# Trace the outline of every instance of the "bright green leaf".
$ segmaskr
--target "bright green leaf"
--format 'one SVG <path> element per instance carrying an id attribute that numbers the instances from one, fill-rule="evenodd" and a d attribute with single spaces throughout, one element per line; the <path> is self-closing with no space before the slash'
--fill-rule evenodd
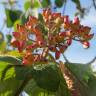
<path id="1" fill-rule="evenodd" d="M 38 8 L 42 6 L 41 5 L 39 1 L 40 0 L 34 0 L 34 8 Z"/>
<path id="2" fill-rule="evenodd" d="M 10 68 L 10 70 L 8 70 L 6 74 L 4 79 L 2 80 L 1 81 L 1 76 L 3 71 L 6 67 L 8 64 L 5 64 L 5 62 L 0 62 L 0 96 L 14 96 L 15 93 L 20 86 L 21 82 L 22 81 L 17 80 L 15 77 L 15 72 L 14 68 Z"/>
<path id="3" fill-rule="evenodd" d="M 13 27 L 14 27 L 14 31 L 18 31 L 17 28 L 17 24 L 21 24 L 21 20 L 19 19 L 15 21 Z"/>
<path id="4" fill-rule="evenodd" d="M 6 49 L 6 42 L 4 40 L 1 44 L 0 42 L 0 50 L 2 54 Z"/>
<path id="5" fill-rule="evenodd" d="M 27 1 L 26 3 L 25 1 L 24 8 L 26 12 L 31 6 L 32 6 L 31 1 Z"/>

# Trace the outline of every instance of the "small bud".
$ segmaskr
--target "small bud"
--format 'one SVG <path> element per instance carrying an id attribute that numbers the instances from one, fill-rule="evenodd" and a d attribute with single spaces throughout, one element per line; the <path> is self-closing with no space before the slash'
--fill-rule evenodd
<path id="1" fill-rule="evenodd" d="M 49 50 L 53 52 L 56 52 L 56 47 L 52 46 L 49 46 Z"/>
<path id="2" fill-rule="evenodd" d="M 70 23 L 69 18 L 69 16 L 65 16 L 64 18 L 64 22 L 65 24 L 69 24 Z"/>
<path id="3" fill-rule="evenodd" d="M 72 43 L 72 39 L 68 39 L 66 43 L 70 46 Z"/>
<path id="4" fill-rule="evenodd" d="M 13 32 L 13 36 L 18 39 L 19 37 L 20 39 L 20 33 L 18 32 Z"/>
<path id="5" fill-rule="evenodd" d="M 60 31 L 59 36 L 65 37 L 66 36 L 66 32 L 61 32 Z"/>
<path id="6" fill-rule="evenodd" d="M 11 44 L 12 46 L 17 48 L 19 45 L 19 41 L 14 38 L 13 40 L 12 38 Z"/>
<path id="7" fill-rule="evenodd" d="M 38 41 L 38 45 L 41 47 L 45 45 L 46 44 L 42 41 Z"/>
<path id="8" fill-rule="evenodd" d="M 75 17 L 73 20 L 73 24 L 79 25 L 80 23 L 80 21 L 78 17 Z"/>
<path id="9" fill-rule="evenodd" d="M 88 48 L 90 47 L 90 43 L 86 41 L 81 44 L 83 44 L 83 48 L 87 49 Z"/>
<path id="10" fill-rule="evenodd" d="M 52 13 L 52 17 L 54 18 L 61 17 L 61 13 Z"/>
<path id="11" fill-rule="evenodd" d="M 57 50 L 56 50 L 55 54 L 55 58 L 57 59 L 61 58 L 60 57 L 61 52 Z"/>
<path id="12" fill-rule="evenodd" d="M 68 46 L 66 45 L 61 45 L 63 46 L 59 46 L 59 49 L 61 53 L 64 53 Z"/>

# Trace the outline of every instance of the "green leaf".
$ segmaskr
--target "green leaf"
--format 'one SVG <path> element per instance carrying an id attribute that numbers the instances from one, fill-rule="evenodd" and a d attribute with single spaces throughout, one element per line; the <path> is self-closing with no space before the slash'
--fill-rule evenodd
<path id="1" fill-rule="evenodd" d="M 60 8 L 61 6 L 62 8 L 63 4 L 67 1 L 65 0 L 55 0 L 55 2 L 56 6 Z"/>
<path id="2" fill-rule="evenodd" d="M 4 40 L 4 35 L 1 31 L 0 34 L 0 45 Z"/>
<path id="3" fill-rule="evenodd" d="M 17 80 L 15 77 L 15 72 L 14 68 L 10 68 L 10 70 L 8 70 L 6 74 L 4 79 L 2 80 L 1 81 L 1 76 L 3 71 L 6 67 L 8 64 L 5 64 L 5 62 L 0 62 L 0 96 L 14 96 L 14 95 L 16 91 L 19 87 L 21 83 L 21 81 Z"/>
<path id="4" fill-rule="evenodd" d="M 78 10 L 79 9 L 80 11 L 81 7 L 80 0 L 72 0 L 72 3 L 73 1 L 76 5 Z"/>
<path id="5" fill-rule="evenodd" d="M 50 0 L 42 0 L 41 4 L 43 8 L 44 7 L 45 8 L 50 6 L 51 3 Z"/>
<path id="6" fill-rule="evenodd" d="M 23 80 L 29 76 L 29 75 L 32 76 L 31 72 L 32 68 L 31 66 L 29 67 L 24 66 L 20 67 L 15 67 L 16 77 L 17 78 L 19 79 L 17 80 Z"/>
<path id="7" fill-rule="evenodd" d="M 0 81 L 0 96 L 4 95 L 3 96 L 6 96 L 5 94 L 7 93 L 7 96 L 14 96 L 14 95 L 21 83 L 22 83 L 14 78 L 10 78 L 3 81 Z M 7 92 L 8 92 L 8 93 Z"/>
<path id="8" fill-rule="evenodd" d="M 13 27 L 14 24 L 17 19 L 19 19 L 22 13 L 23 12 L 19 10 L 15 10 L 5 9 L 7 20 L 7 27 L 10 27 L 8 28 Z"/>
<path id="9" fill-rule="evenodd" d="M 92 70 L 90 66 L 90 64 L 82 64 L 76 63 L 78 64 L 74 63 L 69 63 L 65 65 L 69 68 L 69 71 L 70 69 L 75 76 L 76 74 L 76 77 L 80 80 L 84 82 L 87 82 L 89 78 L 90 74 L 92 74 Z"/>
<path id="10" fill-rule="evenodd" d="M 34 0 L 34 8 L 38 8 L 42 6 L 41 5 L 39 1 L 40 0 Z"/>
<path id="11" fill-rule="evenodd" d="M 45 24 L 44 19 L 41 13 L 40 15 L 39 13 L 38 18 L 40 21 L 41 23 L 37 26 L 41 28 L 43 35 L 44 33 L 44 37 L 45 39 L 48 32 L 48 28 L 44 26 Z"/>
<path id="12" fill-rule="evenodd" d="M 27 1 L 25 2 L 24 7 L 24 8 L 26 12 L 29 8 L 33 7 L 31 8 L 37 8 L 41 7 L 41 5 L 39 1 L 40 0 L 34 0 L 34 4 L 33 5 L 31 1 Z M 46 1 L 47 0 L 45 0 L 45 1 Z"/>
<path id="13" fill-rule="evenodd" d="M 19 58 L 22 56 L 17 50 L 11 50 L 13 51 L 9 51 L 5 54 L 9 56 L 13 56 Z"/>
<path id="14" fill-rule="evenodd" d="M 28 85 L 26 86 L 24 90 L 31 96 L 33 96 L 32 94 L 34 94 L 34 96 L 38 96 L 40 96 L 38 95 L 43 96 L 45 93 L 46 95 L 45 96 L 47 96 L 48 93 L 49 94 L 50 94 L 49 96 L 70 96 L 70 92 L 69 91 L 65 80 L 61 72 L 56 65 L 50 65 L 52 64 L 44 66 L 43 67 L 39 66 L 37 67 L 36 65 L 35 68 L 32 72 L 32 75 L 33 79 L 29 81 Z"/>
<path id="15" fill-rule="evenodd" d="M 19 65 L 21 64 L 21 60 L 11 56 L 0 56 L 0 61 L 5 62 L 10 64 L 14 64 Z"/>
<path id="16" fill-rule="evenodd" d="M 49 91 L 55 92 L 58 88 L 60 81 L 60 80 L 57 67 L 55 66 L 57 65 L 49 65 L 51 66 L 47 66 L 43 68 L 39 69 L 34 69 L 32 73 L 32 76 L 35 81 L 39 87 Z"/>
<path id="17" fill-rule="evenodd" d="M 25 1 L 24 8 L 26 12 L 31 6 L 32 6 L 31 1 L 27 1 L 26 3 Z"/>
<path id="18" fill-rule="evenodd" d="M 25 17 L 27 16 L 23 15 L 21 18 L 21 24 L 25 24 L 28 20 L 29 19 Z"/>
<path id="19" fill-rule="evenodd" d="M 89 96 L 95 96 L 96 94 L 96 77 L 91 75 L 88 81 L 89 91 L 88 89 L 89 93 L 88 91 Z"/>
<path id="20" fill-rule="evenodd" d="M 1 44 L 0 42 L 0 50 L 2 54 L 6 49 L 6 42 L 4 40 Z"/>
<path id="21" fill-rule="evenodd" d="M 42 93 L 42 89 L 37 86 L 36 82 L 32 79 L 33 80 L 30 80 L 24 89 L 24 91 L 30 95 L 31 96 L 33 96 L 32 94 L 34 94 L 34 96 L 35 96 L 39 96 L 38 95 L 41 91 Z"/>
<path id="22" fill-rule="evenodd" d="M 7 34 L 6 36 L 7 40 L 7 43 L 10 43 L 12 39 L 12 35 L 11 34 Z"/>
<path id="23" fill-rule="evenodd" d="M 19 19 L 15 21 L 13 27 L 14 27 L 14 31 L 18 31 L 17 28 L 17 24 L 21 24 L 21 20 Z"/>

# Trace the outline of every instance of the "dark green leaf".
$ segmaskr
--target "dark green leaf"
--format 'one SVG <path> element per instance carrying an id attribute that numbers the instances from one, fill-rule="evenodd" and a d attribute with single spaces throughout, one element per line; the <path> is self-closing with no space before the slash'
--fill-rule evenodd
<path id="1" fill-rule="evenodd" d="M 21 64 L 21 60 L 11 56 L 0 56 L 0 61 L 5 62 L 10 64 L 14 64 L 19 65 Z"/>
<path id="2" fill-rule="evenodd" d="M 20 18 L 20 17 L 22 13 L 23 12 L 19 10 L 15 10 L 5 9 L 7 20 L 7 27 L 12 27 L 13 26 L 15 21 Z"/>
<path id="3" fill-rule="evenodd" d="M 37 95 L 43 90 L 39 88 L 34 80 L 32 80 L 34 79 L 30 80 L 24 89 L 25 93 L 26 92 L 31 96 L 33 96 L 32 94 L 34 94 L 34 96 L 35 96 L 39 96 Z"/>
<path id="4" fill-rule="evenodd" d="M 73 3 L 74 1 L 75 5 L 76 3 L 77 9 L 81 10 L 81 7 L 80 0 L 72 0 Z"/>
<path id="5" fill-rule="evenodd" d="M 42 3 L 42 7 L 46 8 L 46 7 L 50 6 L 51 3 L 50 0 L 42 0 L 41 5 Z"/>
<path id="6" fill-rule="evenodd" d="M 62 7 L 63 5 L 66 1 L 67 0 L 55 0 L 55 3 L 57 7 Z"/>
<path id="7" fill-rule="evenodd" d="M 27 19 L 24 14 L 21 18 L 21 23 L 24 24 L 28 21 L 28 17 Z"/>
<path id="8" fill-rule="evenodd" d="M 7 34 L 6 36 L 8 44 L 9 42 L 10 44 L 12 37 L 12 35 L 11 34 Z"/>
<path id="9" fill-rule="evenodd" d="M 53 92 L 57 90 L 60 82 L 60 80 L 57 67 L 55 66 L 57 65 L 49 65 L 51 66 L 47 66 L 41 69 L 36 69 L 38 70 L 34 69 L 34 71 L 33 69 L 32 76 L 39 87 L 49 91 L 52 91 Z"/>

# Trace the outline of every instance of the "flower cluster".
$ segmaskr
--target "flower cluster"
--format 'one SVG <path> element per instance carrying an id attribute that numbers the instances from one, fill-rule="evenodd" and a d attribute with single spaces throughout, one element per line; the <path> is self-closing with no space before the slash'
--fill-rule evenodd
<path id="1" fill-rule="evenodd" d="M 71 45 L 73 40 L 75 40 L 81 43 L 81 45 L 82 43 L 84 48 L 89 48 L 90 44 L 89 45 L 89 40 L 92 39 L 93 35 L 94 34 L 90 34 L 90 27 L 81 25 L 78 17 L 76 17 L 71 21 L 68 16 L 62 16 L 61 13 L 52 13 L 50 9 L 44 9 L 41 15 L 42 16 L 42 20 L 39 19 L 41 18 L 32 17 L 34 16 L 29 16 L 29 20 L 24 24 L 26 25 L 17 25 L 17 28 L 18 32 L 13 32 L 13 35 L 14 37 L 11 43 L 13 47 L 18 48 L 19 52 L 23 52 L 24 53 L 23 62 L 24 65 L 29 65 L 34 64 L 40 62 L 47 63 L 48 59 L 49 58 L 46 58 L 49 52 L 54 52 L 55 54 L 55 58 L 56 60 L 59 59 L 61 53 L 64 53 L 67 48 Z"/>

